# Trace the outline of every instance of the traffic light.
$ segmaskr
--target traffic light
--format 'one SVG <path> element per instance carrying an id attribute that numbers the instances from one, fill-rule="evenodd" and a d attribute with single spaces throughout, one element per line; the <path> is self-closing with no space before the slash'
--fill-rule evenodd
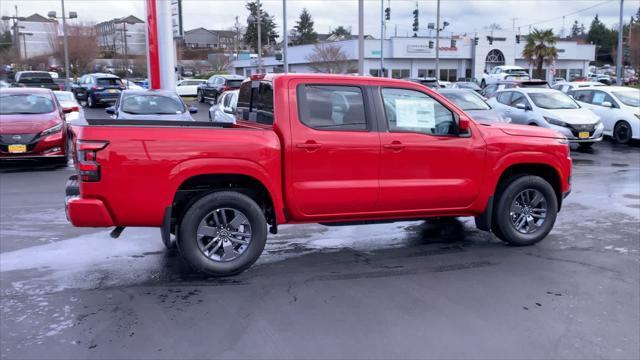
<path id="1" fill-rule="evenodd" d="M 429 50 L 430 48 L 431 50 L 434 46 L 434 42 L 430 40 L 428 43 Z"/>
<path id="2" fill-rule="evenodd" d="M 413 31 L 416 32 L 419 30 L 419 10 L 417 9 L 416 8 L 413 12 L 414 19 L 413 24 Z"/>
<path id="3" fill-rule="evenodd" d="M 388 21 L 390 20 L 391 9 L 388 7 L 386 8 L 385 9 L 385 20 Z"/>
<path id="4" fill-rule="evenodd" d="M 451 46 L 449 47 L 453 48 L 456 48 L 456 40 L 452 39 L 451 40 Z"/>
<path id="5" fill-rule="evenodd" d="M 521 39 L 520 35 L 516 35 L 516 43 L 519 44 Z"/>
<path id="6" fill-rule="evenodd" d="M 474 37 L 474 45 L 476 45 L 476 47 L 479 43 L 479 39 L 478 37 Z"/>
<path id="7" fill-rule="evenodd" d="M 494 38 L 491 36 L 487 36 L 487 39 L 489 43 L 489 45 L 492 45 L 493 43 Z"/>

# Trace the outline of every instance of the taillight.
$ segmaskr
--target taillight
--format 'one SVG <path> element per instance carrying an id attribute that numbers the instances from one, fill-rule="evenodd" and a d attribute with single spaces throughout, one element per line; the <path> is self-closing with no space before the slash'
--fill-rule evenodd
<path id="1" fill-rule="evenodd" d="M 85 182 L 95 182 L 100 181 L 100 165 L 97 161 L 97 153 L 108 145 L 108 142 L 104 141 L 77 141 L 77 168 L 79 172 L 79 180 Z"/>
<path id="2" fill-rule="evenodd" d="M 70 111 L 73 112 L 79 112 L 79 106 L 72 106 Z"/>

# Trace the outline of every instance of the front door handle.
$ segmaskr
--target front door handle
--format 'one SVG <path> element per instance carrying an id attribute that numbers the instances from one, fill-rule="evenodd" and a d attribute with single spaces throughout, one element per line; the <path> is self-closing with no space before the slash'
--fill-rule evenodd
<path id="1" fill-rule="evenodd" d="M 299 148 L 304 149 L 310 152 L 312 152 L 318 150 L 321 146 L 322 145 L 318 143 L 313 140 L 308 140 L 304 143 L 300 143 L 296 144 L 296 147 Z"/>
<path id="2" fill-rule="evenodd" d="M 384 143 L 383 148 L 388 149 L 394 151 L 399 151 L 403 149 L 404 149 L 405 146 L 399 141 L 395 140 L 397 141 L 393 141 L 389 144 L 385 144 Z"/>

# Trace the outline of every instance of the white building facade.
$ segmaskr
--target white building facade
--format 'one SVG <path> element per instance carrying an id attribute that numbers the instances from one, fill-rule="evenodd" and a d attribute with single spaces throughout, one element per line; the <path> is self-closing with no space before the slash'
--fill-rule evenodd
<path id="1" fill-rule="evenodd" d="M 528 61 L 521 56 L 526 42 L 525 36 L 520 37 L 519 43 L 514 34 L 493 32 L 467 36 L 454 37 L 455 47 L 451 38 L 441 38 L 439 53 L 439 80 L 455 81 L 461 78 L 480 78 L 485 70 L 489 70 L 498 65 L 517 65 L 527 69 L 532 69 Z M 385 76 L 395 78 L 418 77 L 436 77 L 436 62 L 435 39 L 428 37 L 393 37 L 383 41 L 383 47 Z M 555 64 L 543 67 L 548 81 L 560 77 L 570 80 L 577 76 L 584 76 L 588 71 L 589 62 L 595 60 L 595 46 L 560 40 L 555 45 L 558 50 L 558 57 Z M 307 59 L 314 51 L 314 45 L 293 46 L 288 49 L 290 72 L 314 72 Z M 366 75 L 379 76 L 381 67 L 380 54 L 381 40 L 365 40 L 364 70 Z M 358 40 L 346 40 L 331 43 L 341 48 L 348 61 L 347 68 L 357 69 Z M 257 72 L 258 62 L 253 56 L 251 59 L 233 61 L 232 66 L 236 74 L 248 76 Z M 282 72 L 282 61 L 272 57 L 263 57 L 264 72 Z"/>

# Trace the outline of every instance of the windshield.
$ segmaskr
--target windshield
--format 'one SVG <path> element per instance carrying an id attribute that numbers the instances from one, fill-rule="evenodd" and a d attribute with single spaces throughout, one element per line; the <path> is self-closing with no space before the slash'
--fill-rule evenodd
<path id="1" fill-rule="evenodd" d="M 487 104 L 478 96 L 471 92 L 464 91 L 464 92 L 447 93 L 443 93 L 443 95 L 465 111 L 470 110 L 488 110 L 492 108 Z"/>
<path id="2" fill-rule="evenodd" d="M 241 85 L 243 81 L 244 80 L 227 80 L 226 82 L 226 86 L 231 87 L 239 88 Z"/>
<path id="3" fill-rule="evenodd" d="M 0 96 L 0 114 L 40 114 L 49 113 L 54 111 L 54 105 L 52 100 L 50 97 L 42 95 L 21 94 L 19 95 L 4 95 Z"/>
<path id="4" fill-rule="evenodd" d="M 546 92 L 544 93 L 529 93 L 529 96 L 535 105 L 541 108 L 546 109 L 576 109 L 580 106 L 571 98 L 565 94 L 560 92 Z"/>
<path id="5" fill-rule="evenodd" d="M 54 94 L 59 102 L 74 102 L 75 100 L 72 93 L 70 92 L 59 92 L 55 91 Z"/>
<path id="6" fill-rule="evenodd" d="M 19 78 L 19 82 L 22 83 L 53 83 L 53 79 L 49 73 L 22 73 Z"/>
<path id="7" fill-rule="evenodd" d="M 631 90 L 612 91 L 612 94 L 620 101 L 624 104 L 628 106 L 636 107 L 640 107 L 640 90 L 635 90 L 629 89 Z"/>
<path id="8" fill-rule="evenodd" d="M 157 114 L 155 115 L 164 114 L 181 114 L 186 111 L 185 107 L 179 98 L 159 95 L 126 95 L 122 102 L 121 111 L 132 114 L 141 114 L 146 115 Z"/>
<path id="9" fill-rule="evenodd" d="M 114 86 L 114 85 L 118 86 L 123 85 L 122 81 L 118 78 L 98 78 L 97 81 L 97 85 L 104 86 Z"/>

